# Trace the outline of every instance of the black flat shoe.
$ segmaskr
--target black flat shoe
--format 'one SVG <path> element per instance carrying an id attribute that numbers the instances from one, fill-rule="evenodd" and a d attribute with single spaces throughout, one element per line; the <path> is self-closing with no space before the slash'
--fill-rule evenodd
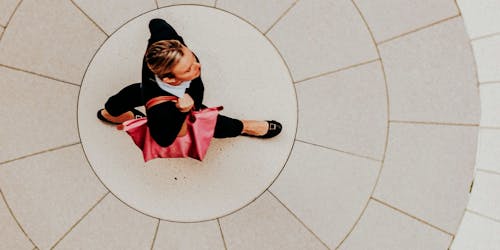
<path id="1" fill-rule="evenodd" d="M 101 112 L 105 109 L 99 109 L 97 113 L 97 118 L 102 121 L 106 123 L 112 124 L 114 125 L 118 125 L 122 123 L 115 123 L 108 120 L 103 116 Z M 146 115 L 139 111 L 135 109 L 133 109 L 129 111 L 132 111 L 134 115 L 134 119 L 145 117 L 146 117 Z"/>
<path id="2" fill-rule="evenodd" d="M 264 138 L 271 138 L 276 136 L 280 133 L 282 129 L 282 125 L 278 122 L 273 120 L 269 121 L 266 121 L 269 125 L 268 129 L 266 133 L 266 134 L 259 136 L 246 134 L 242 134 L 242 135 L 251 137 Z"/>

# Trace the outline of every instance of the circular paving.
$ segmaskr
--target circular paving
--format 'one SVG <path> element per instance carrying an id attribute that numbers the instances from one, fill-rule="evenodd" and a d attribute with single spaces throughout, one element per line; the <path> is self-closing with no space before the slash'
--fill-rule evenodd
<path id="1" fill-rule="evenodd" d="M 109 1 L 97 4 L 92 1 L 63 2 L 23 0 L 5 29 L 0 28 L 0 70 L 5 88 L 0 91 L 6 130 L 14 132 L 0 135 L 8 147 L 0 153 L 0 189 L 6 206 L 0 205 L 0 216 L 13 229 L 6 234 L 14 245 L 41 248 L 123 248 L 121 244 L 138 249 L 154 248 L 185 244 L 196 250 L 199 244 L 212 248 L 247 249 L 281 248 L 292 249 L 407 249 L 417 246 L 427 249 L 447 249 L 456 233 L 467 204 L 476 151 L 479 105 L 475 67 L 470 44 L 454 1 L 437 1 L 439 6 L 422 3 L 411 5 L 402 2 L 382 3 L 370 1 L 276 1 L 263 8 L 257 2 L 237 1 L 195 1 L 198 5 L 166 6 L 173 1 L 146 1 L 140 8 L 128 1 Z M 224 115 L 245 119 L 275 119 L 283 122 L 284 130 L 280 136 L 266 141 L 244 137 L 214 140 L 203 163 L 188 159 L 158 159 L 144 164 L 140 152 L 125 133 L 97 120 L 95 114 L 109 97 L 125 86 L 140 81 L 142 58 L 149 34 L 147 24 L 151 18 L 162 18 L 171 23 L 201 60 L 207 106 L 224 105 Z M 48 120 L 46 110 L 55 110 L 54 114 Z M 36 110 L 35 114 L 23 115 L 26 110 Z M 28 126 L 37 120 L 37 129 Z"/>
<path id="2" fill-rule="evenodd" d="M 129 22 L 112 35 L 97 52 L 84 77 L 79 100 L 79 127 L 83 145 L 93 169 L 105 185 L 121 200 L 145 214 L 171 221 L 201 221 L 221 217 L 246 205 L 265 191 L 279 174 L 289 155 L 295 135 L 297 115 L 295 93 L 289 73 L 282 59 L 268 40 L 252 26 L 229 13 L 211 8 L 196 6 L 177 6 L 150 12 Z M 205 84 L 204 104 L 211 106 L 223 105 L 225 109 L 221 114 L 242 119 L 275 119 L 281 121 L 285 129 L 279 137 L 267 140 L 243 137 L 213 141 L 207 156 L 203 162 L 187 159 L 158 159 L 146 164 L 142 163 L 141 154 L 125 133 L 95 121 L 95 113 L 110 94 L 139 79 L 141 60 L 148 37 L 148 21 L 154 18 L 164 18 L 184 37 L 187 44 L 199 58 L 202 64 L 202 78 Z M 209 24 L 203 20 L 211 20 Z"/>

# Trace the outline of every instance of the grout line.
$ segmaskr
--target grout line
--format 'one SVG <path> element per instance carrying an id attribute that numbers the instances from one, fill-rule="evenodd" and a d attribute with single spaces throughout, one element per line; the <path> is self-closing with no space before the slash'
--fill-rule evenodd
<path id="1" fill-rule="evenodd" d="M 435 25 L 440 24 L 455 18 L 460 17 L 460 14 L 458 14 L 432 23 L 415 29 L 401 34 L 391 38 L 377 42 L 377 45 L 381 45 L 389 42 L 403 37 L 420 31 L 431 27 Z"/>
<path id="2" fill-rule="evenodd" d="M 330 150 L 346 154 L 360 158 L 366 159 L 378 162 L 381 162 L 381 160 L 367 156 L 362 155 L 350 152 L 337 149 L 317 144 L 310 142 L 305 141 L 298 139 L 295 140 L 295 141 L 303 143 L 310 145 L 319 147 Z"/>
<path id="3" fill-rule="evenodd" d="M 0 167 L 5 164 L 20 160 L 28 158 L 34 156 L 39 155 L 50 152 L 55 151 L 69 147 L 71 147 L 80 144 L 80 142 L 75 142 L 77 143 L 74 143 L 57 147 L 38 152 L 23 156 L 13 159 L 2 162 L 0 162 Z"/>
<path id="4" fill-rule="evenodd" d="M 0 28 L 6 29 L 5 28 L 7 27 L 0 24 Z"/>
<path id="5" fill-rule="evenodd" d="M 487 85 L 496 84 L 500 84 L 500 81 L 486 81 L 484 82 L 479 82 L 480 85 Z"/>
<path id="6" fill-rule="evenodd" d="M 64 235 L 57 241 L 56 242 L 50 249 L 54 249 L 72 230 L 82 221 L 86 218 L 89 213 L 99 204 L 103 201 L 105 197 L 107 197 L 110 192 L 108 191 L 82 216 L 78 221 L 74 223 Z"/>
<path id="7" fill-rule="evenodd" d="M 484 169 L 480 168 L 476 168 L 476 171 L 485 173 L 490 174 L 496 175 L 500 176 L 500 172 L 499 172 L 492 170 Z"/>
<path id="8" fill-rule="evenodd" d="M 158 0 L 155 0 L 155 2 L 157 9 L 161 8 L 159 6 Z"/>
<path id="9" fill-rule="evenodd" d="M 35 248 L 36 250 L 38 247 L 29 236 L 21 225 L 17 218 L 14 214 L 5 197 L 1 189 L 0 190 L 0 195 L 2 198 L 10 214 L 16 223 L 19 228 L 25 236 L 31 243 Z"/>
<path id="10" fill-rule="evenodd" d="M 500 32 L 497 32 L 493 33 L 481 36 L 475 38 L 471 38 L 471 42 L 476 42 L 476 41 L 485 39 L 497 36 L 500 36 Z"/>
<path id="11" fill-rule="evenodd" d="M 155 231 L 153 238 L 153 240 L 151 246 L 151 250 L 155 249 L 154 248 L 155 243 L 157 238 L 157 236 L 159 229 L 160 223 L 160 219 L 158 219 L 158 221 Z"/>
<path id="12" fill-rule="evenodd" d="M 500 127 L 488 126 L 479 126 L 480 129 L 484 129 L 495 130 L 499 130 L 500 128 Z"/>
<path id="13" fill-rule="evenodd" d="M 217 220 L 221 236 L 224 246 L 225 250 L 229 249 L 227 247 L 227 246 L 224 234 L 222 228 L 221 223 L 219 217 Z"/>
<path id="14" fill-rule="evenodd" d="M 297 221 L 301 224 L 318 240 L 328 249 L 331 249 L 324 241 L 311 230 L 298 216 L 294 213 L 275 195 L 268 189 L 267 191 L 291 214 Z"/>
<path id="15" fill-rule="evenodd" d="M 216 8 L 217 8 L 217 6 L 218 0 L 215 0 L 214 3 L 213 7 Z"/>
<path id="16" fill-rule="evenodd" d="M 374 59 L 356 64 L 345 67 L 331 71 L 308 77 L 300 80 L 295 81 L 294 84 L 296 84 L 311 80 L 317 78 L 332 74 L 347 70 L 354 68 L 372 63 L 377 61 L 381 61 L 380 57 L 375 59 Z"/>
<path id="17" fill-rule="evenodd" d="M 104 33 L 107 38 L 109 38 L 109 36 L 106 31 L 102 28 L 81 8 L 76 4 L 74 0 L 70 0 L 73 5 L 85 16 L 102 32 Z"/>
<path id="18" fill-rule="evenodd" d="M 351 2 L 356 9 L 370 35 L 378 56 L 384 80 L 386 99 L 386 112 L 387 116 L 385 142 L 384 148 L 382 156 L 381 164 L 370 196 L 373 196 L 380 179 L 385 162 L 389 142 L 390 126 L 391 115 L 390 108 L 390 100 L 387 76 L 384 65 L 383 60 L 381 56 L 379 45 L 377 43 L 373 32 L 368 24 L 367 20 L 354 0 L 351 0 Z M 349 231 L 345 236 L 340 242 L 336 248 L 337 250 L 342 245 L 353 232 L 356 227 L 367 209 L 370 201 L 368 198 L 364 207 L 360 213 L 358 217 L 352 226 Z"/>
<path id="19" fill-rule="evenodd" d="M 410 124 L 421 125 L 430 125 L 449 126 L 458 126 L 475 127 L 479 127 L 479 124 L 474 124 L 456 123 L 449 123 L 433 122 L 415 121 L 407 121 L 393 120 L 389 120 L 390 123 Z"/>
<path id="20" fill-rule="evenodd" d="M 0 43 L 5 33 L 7 28 L 11 21 L 13 17 L 17 11 L 19 7 L 23 1 L 24 0 L 22 0 L 18 2 L 12 13 L 8 19 L 4 27 L 4 31 L 3 32 L 0 36 Z"/>
<path id="21" fill-rule="evenodd" d="M 372 196 L 370 199 L 377 202 L 398 212 L 414 219 L 433 228 L 442 232 L 448 235 L 453 236 L 455 235 L 451 233 L 432 224 L 426 221 L 408 213 L 385 202 L 379 199 Z"/>
<path id="22" fill-rule="evenodd" d="M 283 19 L 298 2 L 300 0 L 295 0 L 285 11 L 284 13 L 280 15 L 276 21 L 266 30 L 263 33 L 264 36 L 268 36 L 267 35 L 277 24 L 278 23 Z"/>
<path id="23" fill-rule="evenodd" d="M 500 219 L 494 218 L 483 214 L 473 210 L 467 209 L 465 210 L 468 212 L 474 214 L 481 217 L 485 219 L 491 220 L 497 223 L 500 223 Z"/>
<path id="24" fill-rule="evenodd" d="M 79 84 L 73 83 L 63 80 L 52 77 L 38 73 L 26 70 L 3 64 L 0 63 L 0 67 L 8 68 L 9 69 L 34 75 L 51 80 L 79 87 L 81 87 Z"/>

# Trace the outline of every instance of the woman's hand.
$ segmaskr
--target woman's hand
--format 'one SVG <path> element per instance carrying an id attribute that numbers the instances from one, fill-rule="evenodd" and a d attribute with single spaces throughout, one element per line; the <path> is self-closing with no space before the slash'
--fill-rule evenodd
<path id="1" fill-rule="evenodd" d="M 186 93 L 183 97 L 177 99 L 179 100 L 175 101 L 176 105 L 180 112 L 189 112 L 192 108 L 194 105 L 194 101 L 190 95 Z"/>

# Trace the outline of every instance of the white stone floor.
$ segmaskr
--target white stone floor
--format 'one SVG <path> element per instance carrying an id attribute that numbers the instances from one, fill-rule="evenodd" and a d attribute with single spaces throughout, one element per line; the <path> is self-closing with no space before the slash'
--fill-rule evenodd
<path id="1" fill-rule="evenodd" d="M 254 1 L 202 0 L 111 0 L 107 1 L 57 0 L 0 0 L 0 110 L 2 114 L 0 137 L 0 249 L 385 249 L 500 249 L 500 112 L 500 1 L 496 0 L 378 0 L 258 0 Z M 280 114 L 288 126 L 280 137 L 265 141 L 237 138 L 215 142 L 207 160 L 193 167 L 184 161 L 159 161 L 148 169 L 137 163 L 135 153 L 122 154 L 133 164 L 112 164 L 123 160 L 112 157 L 121 147 L 105 156 L 97 153 L 101 148 L 115 149 L 114 143 L 131 143 L 126 136 L 87 115 L 97 109 L 92 106 L 138 75 L 138 66 L 126 73 L 122 64 L 141 65 L 134 57 L 117 53 L 117 58 L 102 56 L 103 51 L 115 51 L 110 43 L 140 19 L 182 8 L 179 3 L 201 13 L 192 20 L 213 25 L 229 16 L 271 45 L 274 55 L 264 59 L 260 68 L 280 69 L 278 61 L 286 65 L 286 75 L 275 78 L 290 85 L 257 85 L 254 95 L 276 93 L 275 109 L 263 110 L 265 115 Z M 229 65 L 216 63 L 244 50 L 235 45 L 222 55 L 198 48 L 206 62 L 207 99 L 213 100 L 209 93 L 224 94 L 230 104 L 250 100 L 240 91 L 219 90 L 211 81 L 225 79 L 225 74 L 210 73 L 210 68 L 224 72 L 226 65 L 237 69 L 228 72 L 243 76 L 257 67 L 254 63 L 247 68 L 237 68 L 244 61 Z M 174 192 L 171 206 L 184 204 L 171 211 L 189 213 L 192 219 L 151 212 L 141 206 L 156 208 L 170 199 L 142 200 L 144 194 L 128 187 L 141 186 L 156 190 L 149 180 L 159 175 L 172 182 L 172 175 L 186 174 L 187 178 L 170 186 Z M 110 70 L 116 82 L 92 88 L 88 80 L 99 58 L 112 60 Z M 206 187 L 206 199 L 228 201 L 242 199 L 230 208 L 215 211 L 222 203 L 183 199 Z M 132 178 L 110 183 L 103 175 L 122 166 L 133 170 Z M 197 47 L 196 32 L 189 33 L 189 17 L 179 16 L 173 23 Z M 258 156 L 253 166 L 243 163 L 245 150 Z M 213 187 L 219 173 L 229 186 L 225 189 Z M 219 36 L 238 39 L 239 32 L 219 32 Z M 120 185 L 129 194 L 138 199 L 128 199 L 119 192 Z M 288 86 L 293 96 L 282 94 L 281 86 Z M 137 30 L 139 37 L 148 30 Z M 213 215 L 203 213 L 215 208 Z M 259 79 L 241 77 L 242 81 Z M 298 110 L 282 109 L 288 105 Z"/>

